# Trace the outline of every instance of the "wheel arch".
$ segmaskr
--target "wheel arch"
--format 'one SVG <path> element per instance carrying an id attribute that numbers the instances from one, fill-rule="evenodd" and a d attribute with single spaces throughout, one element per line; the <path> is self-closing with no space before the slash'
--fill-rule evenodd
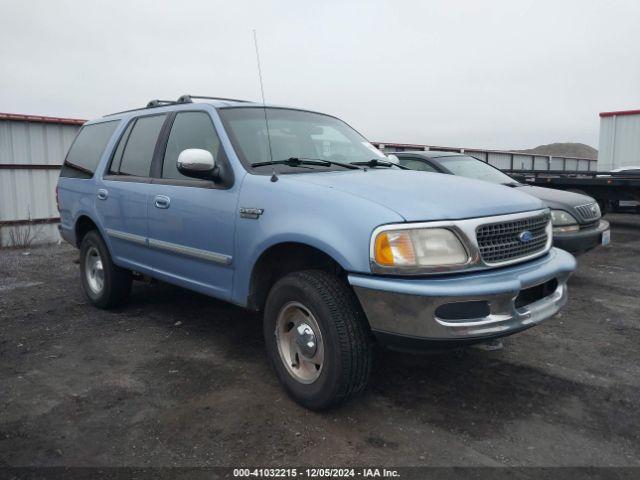
<path id="1" fill-rule="evenodd" d="M 104 241 L 110 254 L 113 255 L 111 247 L 110 240 L 101 226 L 99 222 L 94 219 L 91 214 L 84 212 L 78 214 L 74 224 L 75 243 L 78 249 L 81 246 L 82 240 L 87 233 L 92 230 L 96 230 L 100 235 Z"/>
<path id="2" fill-rule="evenodd" d="M 75 235 L 76 245 L 79 248 L 85 235 L 92 230 L 97 230 L 102 236 L 102 233 L 99 228 L 96 222 L 89 216 L 85 214 L 81 214 L 76 220 L 74 226 L 74 231 Z"/>
<path id="3" fill-rule="evenodd" d="M 346 272 L 342 265 L 332 256 L 321 248 L 297 241 L 285 241 L 270 246 L 262 251 L 253 265 L 250 276 L 246 303 L 248 308 L 259 311 L 263 309 L 270 290 L 279 279 L 290 273 L 296 271 L 316 269 L 325 271 L 346 278 Z"/>

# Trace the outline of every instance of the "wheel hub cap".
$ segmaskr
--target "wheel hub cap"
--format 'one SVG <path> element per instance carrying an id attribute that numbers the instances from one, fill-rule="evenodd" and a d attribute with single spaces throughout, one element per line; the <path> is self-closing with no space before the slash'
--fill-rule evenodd
<path id="1" fill-rule="evenodd" d="M 306 357 L 311 358 L 315 354 L 317 349 L 316 338 L 312 328 L 308 324 L 304 323 L 300 323 L 295 329 L 295 341 L 302 354 Z"/>
<path id="2" fill-rule="evenodd" d="M 88 286 L 94 294 L 100 294 L 104 286 L 104 269 L 102 260 L 99 251 L 94 247 L 90 247 L 86 254 L 85 263 L 85 274 Z"/>
<path id="3" fill-rule="evenodd" d="M 308 308 L 298 302 L 290 302 L 283 306 L 277 318 L 275 335 L 280 358 L 290 375 L 301 383 L 310 384 L 317 380 L 321 373 L 324 361 L 324 350 L 321 331 L 315 318 Z"/>

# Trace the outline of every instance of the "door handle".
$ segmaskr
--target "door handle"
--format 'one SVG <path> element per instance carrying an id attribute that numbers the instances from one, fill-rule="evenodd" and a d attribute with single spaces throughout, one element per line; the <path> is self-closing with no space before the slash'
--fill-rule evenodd
<path id="1" fill-rule="evenodd" d="M 165 209 L 169 208 L 170 204 L 170 199 L 168 196 L 162 195 L 157 195 L 155 198 L 155 206 L 158 208 Z"/>
<path id="2" fill-rule="evenodd" d="M 108 197 L 108 191 L 105 189 L 99 189 L 97 193 L 97 198 L 100 200 L 106 200 Z"/>

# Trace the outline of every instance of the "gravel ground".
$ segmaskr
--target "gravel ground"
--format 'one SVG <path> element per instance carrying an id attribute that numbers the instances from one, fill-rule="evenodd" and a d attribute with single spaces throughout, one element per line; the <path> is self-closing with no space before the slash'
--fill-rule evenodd
<path id="1" fill-rule="evenodd" d="M 579 269 L 570 281 L 570 302 L 560 315 L 540 326 L 504 340 L 504 350 L 489 352 L 473 348 L 423 357 L 378 350 L 370 387 L 363 397 L 333 412 L 311 413 L 291 402 L 278 385 L 266 361 L 259 317 L 236 307 L 166 284 L 136 284 L 130 303 L 119 311 L 103 312 L 90 306 L 80 291 L 76 250 L 66 245 L 0 252 L 0 465 L 27 466 L 397 465 L 536 466 L 640 466 L 640 215 L 612 215 L 612 245 L 579 257 Z"/>

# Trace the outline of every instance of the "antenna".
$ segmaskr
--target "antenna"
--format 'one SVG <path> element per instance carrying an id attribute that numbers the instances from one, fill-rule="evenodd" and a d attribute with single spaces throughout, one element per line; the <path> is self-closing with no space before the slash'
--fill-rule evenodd
<path id="1" fill-rule="evenodd" d="M 260 60 L 258 44 L 257 33 L 255 29 L 253 29 L 253 33 L 254 41 L 257 63 L 259 78 L 263 108 L 265 123 L 267 134 L 268 143 L 269 151 L 269 157 L 272 162 L 273 160 L 273 156 L 271 143 L 270 136 L 270 132 L 268 118 L 266 109 L 264 92 L 262 75 L 261 70 L 261 64 Z M 274 174 L 275 177 L 275 171 Z"/>

